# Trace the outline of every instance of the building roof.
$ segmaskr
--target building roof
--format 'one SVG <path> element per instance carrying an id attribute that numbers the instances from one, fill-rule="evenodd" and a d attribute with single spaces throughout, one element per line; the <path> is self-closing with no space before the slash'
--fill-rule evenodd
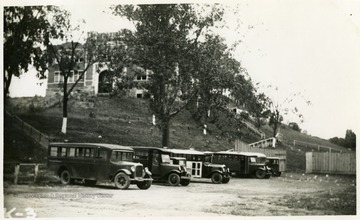
<path id="1" fill-rule="evenodd" d="M 234 152 L 224 151 L 220 151 L 218 152 L 214 152 L 220 154 L 236 155 L 250 156 L 265 157 L 266 157 L 266 155 L 261 153 L 255 152 Z"/>
<path id="2" fill-rule="evenodd" d="M 84 147 L 91 146 L 107 148 L 113 150 L 124 150 L 133 151 L 133 149 L 132 148 L 128 146 L 124 146 L 115 144 L 99 143 L 68 143 L 59 142 L 55 143 L 50 143 L 49 146 L 56 146 L 60 147 L 64 146 L 65 147 Z"/>
<path id="3" fill-rule="evenodd" d="M 176 154 L 181 154 L 196 155 L 204 155 L 205 153 L 200 151 L 188 149 L 168 149 L 171 151 Z"/>
<path id="4" fill-rule="evenodd" d="M 156 147 L 148 146 L 129 146 L 135 150 L 138 149 L 147 149 L 151 150 L 149 149 L 157 150 L 168 153 L 172 153 L 169 149 L 165 148 Z"/>

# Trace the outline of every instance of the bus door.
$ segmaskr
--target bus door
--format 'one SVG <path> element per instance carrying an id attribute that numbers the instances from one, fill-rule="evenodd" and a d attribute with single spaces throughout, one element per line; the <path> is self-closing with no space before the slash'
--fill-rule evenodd
<path id="1" fill-rule="evenodd" d="M 94 148 L 86 147 L 76 147 L 75 150 L 75 160 L 73 160 L 72 168 L 72 175 L 75 176 L 83 178 L 90 178 L 93 173 L 94 167 L 95 167 L 94 162 Z M 69 150 L 72 151 L 72 149 Z"/>
<path id="2" fill-rule="evenodd" d="M 245 156 L 238 156 L 239 158 L 240 174 L 247 174 L 248 172 L 248 164 L 247 160 Z"/>
<path id="3" fill-rule="evenodd" d="M 202 170 L 202 162 L 200 161 L 189 161 L 190 164 L 191 162 L 191 173 L 193 177 L 197 177 L 201 178 Z"/>
<path id="4" fill-rule="evenodd" d="M 108 167 L 110 166 L 108 156 L 108 150 L 98 147 L 95 153 L 94 162 L 95 166 L 94 167 L 93 173 L 94 171 L 94 177 L 97 179 L 104 179 L 111 175 L 109 172 L 110 168 Z"/>
<path id="5" fill-rule="evenodd" d="M 161 174 L 160 165 L 161 160 L 160 155 L 160 154 L 159 150 L 151 150 L 149 154 L 149 162 L 150 166 L 149 167 L 150 170 L 154 176 L 159 176 Z"/>

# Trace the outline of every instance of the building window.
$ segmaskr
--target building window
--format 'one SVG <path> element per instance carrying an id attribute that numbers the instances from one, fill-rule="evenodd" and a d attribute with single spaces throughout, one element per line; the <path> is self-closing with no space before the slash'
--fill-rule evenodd
<path id="1" fill-rule="evenodd" d="M 69 77 L 68 78 L 68 83 L 75 83 L 79 78 L 83 72 L 83 70 L 78 70 L 80 71 L 71 71 L 71 73 Z M 61 71 L 55 71 L 54 74 L 54 83 L 63 83 L 64 81 L 64 77 Z M 83 78 L 85 77 L 82 77 L 80 81 L 79 79 L 79 82 L 83 82 L 84 81 Z"/>
<path id="2" fill-rule="evenodd" d="M 54 74 L 54 83 L 60 83 L 64 82 L 64 77 L 61 73 L 60 71 L 55 71 Z"/>
<path id="3" fill-rule="evenodd" d="M 78 70 L 80 71 L 76 71 L 74 75 L 74 81 L 76 82 L 83 73 L 83 70 Z M 84 76 L 78 81 L 81 82 L 82 82 L 84 78 Z"/>
<path id="4" fill-rule="evenodd" d="M 74 76 L 75 78 L 74 74 L 75 75 L 73 70 L 69 72 L 71 73 L 70 74 L 68 78 L 68 83 L 74 83 Z"/>

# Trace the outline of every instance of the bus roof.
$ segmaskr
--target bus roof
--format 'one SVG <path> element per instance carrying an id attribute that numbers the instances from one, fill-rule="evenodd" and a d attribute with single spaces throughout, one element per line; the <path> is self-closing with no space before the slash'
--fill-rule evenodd
<path id="1" fill-rule="evenodd" d="M 171 151 L 176 154 L 180 154 L 195 155 L 204 155 L 205 153 L 200 151 L 188 149 L 168 149 Z"/>
<path id="2" fill-rule="evenodd" d="M 113 150 L 124 150 L 133 151 L 133 149 L 132 148 L 128 146 L 124 146 L 115 144 L 97 143 L 66 143 L 59 142 L 55 143 L 50 143 L 49 146 L 56 146 L 73 147 L 82 147 L 91 146 L 107 148 Z"/>
<path id="3" fill-rule="evenodd" d="M 169 150 L 171 149 L 165 148 L 156 147 L 148 146 L 131 146 L 131 148 L 136 149 L 150 149 L 148 150 L 152 149 L 155 150 L 159 150 L 163 152 L 169 153 L 173 152 Z"/>
<path id="4" fill-rule="evenodd" d="M 241 152 L 225 151 L 220 151 L 218 152 L 213 152 L 216 154 L 221 154 L 236 155 L 250 156 L 265 157 L 266 157 L 266 155 L 261 153 L 255 152 Z"/>

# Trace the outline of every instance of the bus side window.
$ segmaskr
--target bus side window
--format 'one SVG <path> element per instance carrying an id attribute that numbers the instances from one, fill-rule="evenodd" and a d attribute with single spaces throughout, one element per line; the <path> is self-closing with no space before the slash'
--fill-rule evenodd
<path id="1" fill-rule="evenodd" d="M 75 155 L 75 148 L 68 148 L 68 156 L 70 157 L 74 157 Z"/>
<path id="2" fill-rule="evenodd" d="M 63 157 L 66 157 L 66 154 L 67 148 L 61 148 L 61 155 L 59 156 Z"/>
<path id="3" fill-rule="evenodd" d="M 153 156 L 152 161 L 153 159 L 152 163 L 154 166 L 158 166 L 159 164 L 160 154 L 156 151 L 153 152 Z"/>
<path id="4" fill-rule="evenodd" d="M 85 148 L 85 153 L 84 157 L 94 157 L 94 149 L 92 148 Z"/>
<path id="5" fill-rule="evenodd" d="M 96 156 L 100 159 L 107 159 L 107 151 L 103 149 L 98 149 L 98 156 Z"/>
<path id="6" fill-rule="evenodd" d="M 83 157 L 83 150 L 85 149 L 81 148 L 76 148 L 75 156 L 78 157 Z"/>
<path id="7" fill-rule="evenodd" d="M 57 156 L 57 152 L 58 148 L 56 147 L 51 147 L 50 152 L 50 156 Z"/>
<path id="8" fill-rule="evenodd" d="M 66 148 L 62 147 L 58 147 L 57 150 L 57 155 L 58 157 L 62 157 L 66 156 Z"/>
<path id="9" fill-rule="evenodd" d="M 117 151 L 113 151 L 111 155 L 111 159 L 112 161 L 116 161 L 118 157 L 118 152 Z"/>

